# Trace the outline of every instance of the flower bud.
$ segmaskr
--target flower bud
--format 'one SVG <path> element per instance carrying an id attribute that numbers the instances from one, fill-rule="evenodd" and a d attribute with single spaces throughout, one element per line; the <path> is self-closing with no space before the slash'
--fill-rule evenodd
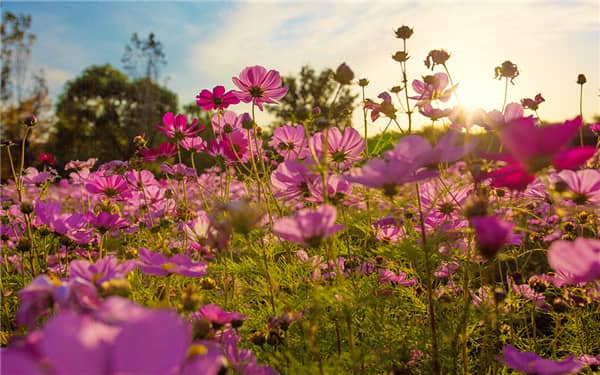
<path id="1" fill-rule="evenodd" d="M 405 25 L 404 25 L 400 27 L 395 31 L 396 38 L 403 39 L 405 40 L 410 38 L 413 34 L 413 29 Z"/>
<path id="2" fill-rule="evenodd" d="M 334 76 L 334 80 L 342 85 L 346 85 L 350 84 L 354 77 L 354 73 L 346 63 L 342 63 L 337 69 Z"/>
<path id="3" fill-rule="evenodd" d="M 204 278 L 200 279 L 200 285 L 202 289 L 207 290 L 215 289 L 217 285 L 216 281 L 212 278 L 208 277 L 202 277 Z"/>
<path id="4" fill-rule="evenodd" d="M 397 51 L 393 56 L 392 54 L 392 59 L 398 62 L 404 62 L 408 60 L 409 59 L 409 55 L 406 52 L 402 51 Z"/>
<path id="5" fill-rule="evenodd" d="M 100 287 L 100 294 L 104 297 L 113 296 L 128 297 L 131 292 L 131 286 L 128 280 L 122 279 L 112 279 L 102 283 Z"/>
<path id="6" fill-rule="evenodd" d="M 265 335 L 262 332 L 256 331 L 250 336 L 250 340 L 253 344 L 261 346 L 265 344 L 266 340 L 266 339 Z"/>
<path id="7" fill-rule="evenodd" d="M 369 80 L 365 78 L 360 78 L 358 82 L 359 86 L 364 87 L 368 85 L 369 84 Z"/>
<path id="8" fill-rule="evenodd" d="M 33 204 L 31 202 L 25 201 L 20 204 L 20 210 L 23 214 L 27 215 L 32 213 L 34 210 Z"/>
<path id="9" fill-rule="evenodd" d="M 314 106 L 312 109 L 312 114 L 315 116 L 319 116 L 322 112 L 320 107 L 318 106 Z"/>
<path id="10" fill-rule="evenodd" d="M 18 242 L 16 246 L 17 251 L 22 252 L 29 252 L 31 249 L 32 248 L 32 244 L 30 240 L 24 239 Z"/>
<path id="11" fill-rule="evenodd" d="M 23 122 L 27 127 L 32 127 L 36 125 L 37 125 L 38 121 L 37 117 L 35 115 L 31 114 L 26 117 L 25 118 Z"/>
<path id="12" fill-rule="evenodd" d="M 246 129 L 253 129 L 256 124 L 254 122 L 251 117 L 248 113 L 244 113 L 240 116 L 241 118 L 241 123 L 243 128 Z"/>
<path id="13" fill-rule="evenodd" d="M 394 93 L 398 93 L 402 91 L 402 87 L 400 86 L 393 86 L 390 90 L 390 92 Z"/>
<path id="14" fill-rule="evenodd" d="M 587 79 L 585 75 L 583 74 L 578 74 L 577 80 L 577 84 L 583 85 L 584 84 L 587 82 Z"/>

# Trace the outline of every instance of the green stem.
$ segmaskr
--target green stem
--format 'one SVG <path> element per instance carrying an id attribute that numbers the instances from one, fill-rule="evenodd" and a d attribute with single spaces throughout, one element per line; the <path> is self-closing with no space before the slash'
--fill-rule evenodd
<path id="1" fill-rule="evenodd" d="M 432 338 L 432 370 L 435 375 L 440 375 L 441 371 L 440 366 L 438 342 L 435 315 L 435 311 L 433 301 L 433 289 L 431 275 L 430 253 L 426 234 L 419 185 L 415 183 L 417 197 L 421 234 L 422 248 L 425 255 L 425 278 L 427 290 L 427 297 L 430 327 L 430 331 Z"/>

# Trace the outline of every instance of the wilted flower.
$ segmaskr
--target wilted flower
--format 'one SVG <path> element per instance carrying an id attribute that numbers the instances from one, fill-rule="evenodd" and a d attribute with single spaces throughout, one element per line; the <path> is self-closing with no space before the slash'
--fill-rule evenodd
<path id="1" fill-rule="evenodd" d="M 534 111 L 536 111 L 541 103 L 545 101 L 540 92 L 534 97 L 534 99 L 529 98 L 525 98 L 521 99 L 521 105 L 525 108 L 530 109 Z"/>
<path id="2" fill-rule="evenodd" d="M 404 51 L 397 51 L 393 56 L 392 54 L 392 59 L 398 62 L 404 62 L 408 60 L 409 58 L 409 54 Z"/>
<path id="3" fill-rule="evenodd" d="M 439 50 L 431 50 L 427 56 L 424 62 L 426 67 L 431 69 L 432 70 L 434 69 L 435 65 L 443 65 L 443 67 L 448 59 L 449 59 L 450 55 L 447 51 L 441 49 Z"/>
<path id="4" fill-rule="evenodd" d="M 363 104 L 363 107 L 368 110 L 371 110 L 371 120 L 374 121 L 378 119 L 382 112 L 386 117 L 392 119 L 396 118 L 396 108 L 393 106 L 391 97 L 388 92 L 383 92 L 378 95 L 378 98 L 382 99 L 381 103 L 376 103 L 370 99 L 366 99 Z"/>
<path id="5" fill-rule="evenodd" d="M 495 71 L 495 78 L 500 79 L 504 78 L 509 79 L 512 84 L 514 84 L 513 80 L 519 75 L 519 73 L 517 65 L 508 60 L 503 62 L 500 66 L 495 67 L 494 71 Z"/>
<path id="6" fill-rule="evenodd" d="M 413 29 L 405 25 L 404 25 L 395 30 L 395 34 L 397 38 L 406 40 L 410 38 L 413 34 Z"/>

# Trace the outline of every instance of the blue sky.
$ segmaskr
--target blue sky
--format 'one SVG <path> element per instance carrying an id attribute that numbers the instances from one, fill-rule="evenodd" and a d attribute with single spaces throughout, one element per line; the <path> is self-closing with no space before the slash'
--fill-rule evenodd
<path id="1" fill-rule="evenodd" d="M 459 96 L 462 105 L 492 109 L 501 107 L 504 84 L 493 79 L 493 68 L 508 59 L 519 65 L 521 74 L 509 89 L 509 100 L 514 101 L 540 93 L 547 99 L 538 112 L 543 119 L 563 120 L 578 113 L 578 87 L 575 82 L 578 73 L 586 73 L 588 81 L 584 88 L 584 118 L 600 113 L 600 39 L 600 3 L 596 1 L 440 1 L 333 1 L 162 2 L 35 2 L 2 1 L 3 10 L 31 14 L 33 18 L 32 30 L 37 36 L 32 55 L 32 68 L 44 68 L 53 96 L 60 93 L 66 80 L 75 78 L 87 65 L 108 63 L 122 69 L 120 59 L 133 32 L 146 37 L 151 30 L 163 44 L 168 62 L 160 80 L 178 94 L 180 103 L 193 102 L 199 90 L 221 84 L 233 89 L 231 81 L 245 66 L 258 64 L 285 74 L 296 73 L 304 63 L 320 69 L 345 62 L 355 71 L 357 78 L 366 77 L 372 82 L 367 88 L 367 96 L 374 98 L 382 91 L 398 84 L 401 69 L 390 57 L 401 46 L 392 31 L 403 24 L 414 27 L 415 34 L 409 41 L 409 76 L 416 78 L 429 73 L 422 62 L 429 50 L 443 48 L 452 53 L 448 65 L 454 81 L 459 83 Z M 384 120 L 379 120 L 375 126 L 384 126 Z M 243 111 L 248 109 L 240 105 L 236 110 Z"/>

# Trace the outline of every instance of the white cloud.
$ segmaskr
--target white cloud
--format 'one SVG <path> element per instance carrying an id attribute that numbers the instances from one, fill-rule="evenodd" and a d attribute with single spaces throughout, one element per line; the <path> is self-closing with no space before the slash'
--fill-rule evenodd
<path id="1" fill-rule="evenodd" d="M 374 97 L 381 91 L 399 83 L 400 66 L 390 58 L 401 46 L 401 41 L 393 37 L 393 30 L 403 24 L 414 26 L 415 34 L 409 41 L 409 73 L 413 79 L 427 73 L 422 61 L 430 49 L 445 48 L 453 54 L 448 65 L 455 81 L 460 82 L 459 94 L 466 100 L 475 101 L 475 106 L 496 107 L 501 105 L 504 83 L 493 81 L 493 67 L 510 58 L 522 71 L 509 93 L 512 101 L 542 92 L 548 101 L 543 105 L 540 115 L 559 120 L 577 112 L 571 104 L 576 101 L 577 89 L 573 82 L 579 72 L 588 74 L 589 87 L 599 87 L 598 18 L 598 2 L 466 2 L 434 1 L 409 3 L 403 2 L 380 1 L 375 2 L 333 2 L 241 3 L 221 20 L 218 30 L 214 30 L 189 48 L 187 59 L 190 70 L 195 77 L 201 77 L 204 87 L 221 84 L 231 87 L 231 76 L 237 75 L 245 66 L 258 64 L 279 70 L 284 74 L 297 73 L 303 64 L 310 64 L 316 68 L 335 67 L 342 62 L 347 62 L 359 77 L 369 77 L 368 96 Z M 588 117 L 600 111 L 594 95 L 589 94 L 583 107 Z"/>

